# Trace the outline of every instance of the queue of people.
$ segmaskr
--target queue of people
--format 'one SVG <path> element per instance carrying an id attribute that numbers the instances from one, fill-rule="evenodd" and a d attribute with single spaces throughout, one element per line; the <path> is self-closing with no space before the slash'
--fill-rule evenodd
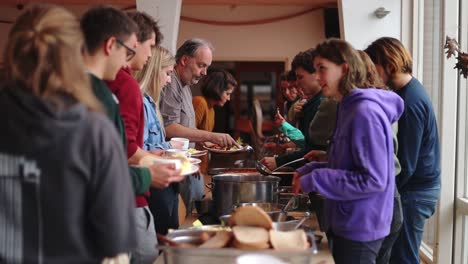
<path id="1" fill-rule="evenodd" d="M 0 87 L 0 110 L 8 120 L 0 133 L 0 203 L 4 213 L 0 214 L 0 228 L 4 233 L 0 239 L 0 262 L 15 263 L 95 263 L 124 254 L 130 256 L 131 263 L 151 263 L 158 257 L 156 233 L 166 234 L 170 228 L 179 228 L 178 197 L 180 193 L 189 215 L 193 200 L 202 198 L 204 183 L 199 174 L 186 177 L 172 164 L 156 164 L 145 167 L 139 166 L 142 158 L 151 155 L 163 155 L 164 151 L 173 147 L 168 138 L 181 137 L 200 143 L 209 142 L 223 146 L 239 145 L 229 134 L 212 132 L 214 125 L 214 106 L 223 106 L 239 84 L 229 72 L 221 70 L 207 71 L 213 60 L 213 45 L 206 40 L 196 38 L 185 41 L 174 55 L 160 45 L 163 37 L 155 20 L 143 12 L 136 11 L 125 13 L 108 5 L 90 8 L 79 20 L 67 10 L 59 6 L 32 5 L 20 15 L 10 31 L 5 52 L 6 80 Z M 292 184 L 295 192 L 310 192 L 324 196 L 326 205 L 327 235 L 335 263 L 419 263 L 418 253 L 425 221 L 434 213 L 440 190 L 440 155 L 436 119 L 430 100 L 421 83 L 412 76 L 412 62 L 410 54 L 398 40 L 384 36 L 362 51 L 357 51 L 345 40 L 329 39 L 295 56 L 291 71 L 282 77 L 282 91 L 286 100 L 283 109 L 276 116 L 278 126 L 299 136 L 294 142 L 300 150 L 283 156 L 263 158 L 261 162 L 271 169 L 299 157 L 303 157 L 309 162 L 297 168 Z M 192 97 L 191 86 L 199 82 L 203 96 Z"/>

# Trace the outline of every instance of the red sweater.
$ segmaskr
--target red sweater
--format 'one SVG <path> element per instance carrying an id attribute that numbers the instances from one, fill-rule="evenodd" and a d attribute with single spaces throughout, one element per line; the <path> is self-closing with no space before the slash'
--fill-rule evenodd
<path id="1" fill-rule="evenodd" d="M 127 141 L 127 157 L 129 158 L 136 152 L 138 147 L 142 148 L 143 143 L 144 123 L 144 118 L 143 101 L 142 96 L 138 82 L 132 77 L 130 68 L 122 68 L 118 73 L 115 80 L 107 83 L 112 92 L 115 94 L 119 102 L 120 113 L 124 122 Z M 144 196 L 136 196 L 137 207 L 147 206 L 147 202 Z"/>

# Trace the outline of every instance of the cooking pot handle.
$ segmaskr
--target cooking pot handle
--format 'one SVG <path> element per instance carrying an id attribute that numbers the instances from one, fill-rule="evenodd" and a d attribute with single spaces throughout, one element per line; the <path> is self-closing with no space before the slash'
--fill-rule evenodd
<path id="1" fill-rule="evenodd" d="M 273 192 L 273 196 L 275 196 L 279 195 L 279 194 L 287 191 L 287 189 L 286 188 L 282 188 L 280 189 L 276 190 L 278 191 Z"/>

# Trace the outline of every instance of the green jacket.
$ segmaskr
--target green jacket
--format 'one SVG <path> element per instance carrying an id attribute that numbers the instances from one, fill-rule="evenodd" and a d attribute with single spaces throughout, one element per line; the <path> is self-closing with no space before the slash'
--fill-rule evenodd
<path id="1" fill-rule="evenodd" d="M 119 108 L 117 99 L 112 93 L 104 81 L 100 79 L 92 74 L 89 74 L 90 76 L 92 88 L 95 95 L 102 104 L 107 112 L 108 117 L 115 126 L 119 133 L 124 149 L 126 149 L 126 137 L 123 120 L 120 115 Z M 151 175 L 149 169 L 139 167 L 129 166 L 129 170 L 131 177 L 133 188 L 135 195 L 141 195 L 148 191 L 151 183 Z"/>

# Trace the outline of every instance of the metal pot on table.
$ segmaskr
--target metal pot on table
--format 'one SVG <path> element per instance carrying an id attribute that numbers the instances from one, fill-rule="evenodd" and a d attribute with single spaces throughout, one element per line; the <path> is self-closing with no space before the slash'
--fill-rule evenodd
<path id="1" fill-rule="evenodd" d="M 218 217 L 222 215 L 230 214 L 234 206 L 243 203 L 262 202 L 273 203 L 277 203 L 278 199 L 278 189 L 280 178 L 273 176 L 250 175 L 234 174 L 220 174 L 212 177 L 212 190 L 215 212 L 216 216 Z"/>

